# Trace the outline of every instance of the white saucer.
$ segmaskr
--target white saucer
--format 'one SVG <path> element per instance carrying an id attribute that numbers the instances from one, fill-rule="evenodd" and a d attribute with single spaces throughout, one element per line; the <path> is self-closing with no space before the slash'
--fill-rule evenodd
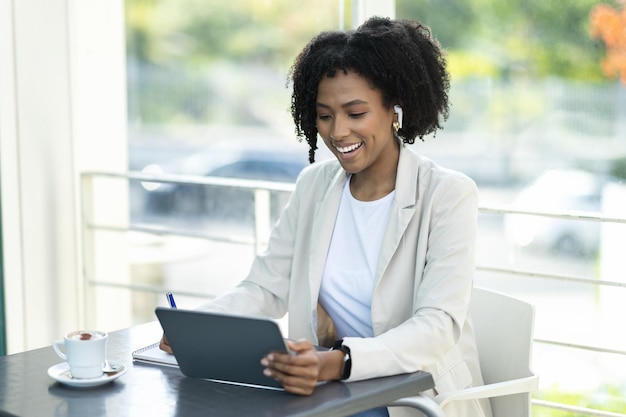
<path id="1" fill-rule="evenodd" d="M 112 365 L 119 369 L 114 372 L 108 372 L 97 378 L 83 379 L 76 379 L 71 376 L 68 362 L 64 362 L 53 366 L 48 369 L 48 375 L 55 380 L 63 384 L 75 387 L 93 387 L 109 383 L 113 381 L 126 373 L 127 368 L 123 365 Z"/>

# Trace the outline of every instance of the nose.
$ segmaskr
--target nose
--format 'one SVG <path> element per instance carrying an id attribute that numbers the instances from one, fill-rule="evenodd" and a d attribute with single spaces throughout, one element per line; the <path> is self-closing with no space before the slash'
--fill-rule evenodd
<path id="1" fill-rule="evenodd" d="M 336 140 L 340 140 L 348 136 L 350 131 L 348 119 L 344 116 L 338 114 L 333 120 L 331 128 L 330 135 L 331 139 Z"/>

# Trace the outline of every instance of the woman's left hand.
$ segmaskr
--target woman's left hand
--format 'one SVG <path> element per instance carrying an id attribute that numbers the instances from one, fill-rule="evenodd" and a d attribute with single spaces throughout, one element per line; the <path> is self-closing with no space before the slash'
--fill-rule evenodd
<path id="1" fill-rule="evenodd" d="M 281 382 L 285 390 L 292 393 L 303 395 L 308 395 L 312 394 L 320 378 L 321 361 L 318 353 L 313 345 L 308 340 L 292 341 L 287 340 L 287 345 L 292 353 L 273 352 L 269 354 L 261 360 L 261 364 L 265 367 L 264 374 Z"/>

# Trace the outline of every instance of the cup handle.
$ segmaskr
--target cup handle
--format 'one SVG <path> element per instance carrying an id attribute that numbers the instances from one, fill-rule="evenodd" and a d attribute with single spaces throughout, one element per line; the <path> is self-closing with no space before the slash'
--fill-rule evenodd
<path id="1" fill-rule="evenodd" d="M 53 348 L 57 354 L 57 355 L 61 357 L 62 359 L 67 360 L 67 358 L 66 354 L 61 351 L 59 347 L 60 345 L 64 345 L 64 340 L 55 340 L 52 345 Z"/>

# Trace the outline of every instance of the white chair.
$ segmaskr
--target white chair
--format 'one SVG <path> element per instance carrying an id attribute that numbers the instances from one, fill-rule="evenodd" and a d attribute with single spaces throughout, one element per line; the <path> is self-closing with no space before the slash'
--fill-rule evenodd
<path id="1" fill-rule="evenodd" d="M 442 407 L 450 401 L 489 398 L 492 407 L 493 417 L 529 417 L 531 408 L 530 401 L 530 393 L 538 388 L 538 377 L 531 371 L 531 361 L 534 326 L 534 308 L 532 304 L 504 294 L 482 288 L 474 288 L 470 306 L 470 313 L 473 320 L 482 373 L 485 385 L 437 395 L 433 398 L 435 403 Z M 401 399 L 391 404 L 391 406 L 407 406 L 419 409 L 427 416 L 440 416 L 423 396 Z"/>

